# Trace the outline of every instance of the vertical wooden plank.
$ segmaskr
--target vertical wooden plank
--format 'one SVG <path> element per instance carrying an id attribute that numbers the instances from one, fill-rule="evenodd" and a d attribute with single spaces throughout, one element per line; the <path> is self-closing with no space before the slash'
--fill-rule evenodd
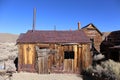
<path id="1" fill-rule="evenodd" d="M 64 70 L 66 73 L 67 69 L 67 59 L 64 59 Z"/>
<path id="2" fill-rule="evenodd" d="M 73 71 L 72 70 L 72 59 L 69 59 L 69 65 L 68 63 L 69 67 L 68 65 L 69 68 L 69 72 Z"/>
<path id="3" fill-rule="evenodd" d="M 44 58 L 44 72 L 47 73 L 48 73 L 48 64 L 47 66 L 48 57 L 46 55 Z"/>
<path id="4" fill-rule="evenodd" d="M 80 65 L 80 56 L 79 45 L 77 45 L 77 73 L 79 71 Z"/>
<path id="5" fill-rule="evenodd" d="M 19 44 L 18 47 L 18 71 L 20 71 L 22 67 L 23 61 L 23 48 L 22 44 Z"/>
<path id="6" fill-rule="evenodd" d="M 29 63 L 30 49 L 29 44 L 27 44 L 26 51 L 27 63 L 28 65 Z"/>
<path id="7" fill-rule="evenodd" d="M 74 72 L 76 72 L 77 66 L 77 45 L 75 45 L 73 46 L 74 52 Z"/>
<path id="8" fill-rule="evenodd" d="M 64 69 L 67 73 L 69 69 L 69 64 L 68 66 L 69 62 L 69 59 L 64 59 Z M 64 51 L 69 51 L 69 47 L 68 46 L 64 46 Z"/>
<path id="9" fill-rule="evenodd" d="M 74 59 L 71 59 L 71 71 L 74 72 Z M 74 51 L 73 46 L 72 44 L 70 47 L 70 51 Z M 73 54 L 75 55 L 75 53 Z M 76 56 L 74 56 L 74 57 L 75 57 Z"/>
<path id="10" fill-rule="evenodd" d="M 39 75 L 40 73 L 40 67 L 39 66 L 40 62 L 38 57 L 37 61 L 38 60 L 37 64 L 38 68 L 37 69 Z"/>
<path id="11" fill-rule="evenodd" d="M 91 60 L 90 55 L 90 48 L 88 44 L 84 44 L 83 46 L 82 44 L 82 69 L 86 69 L 90 64 L 90 58 Z"/>
<path id="12" fill-rule="evenodd" d="M 64 50 L 62 45 L 61 47 L 61 52 L 60 50 L 61 56 L 61 61 L 63 65 L 64 57 Z"/>
<path id="13" fill-rule="evenodd" d="M 44 57 L 41 57 L 42 61 L 41 59 L 41 66 L 42 64 L 41 68 L 41 72 L 43 75 L 44 71 Z"/>
<path id="14" fill-rule="evenodd" d="M 24 46 L 26 45 L 23 45 L 23 64 L 25 64 L 25 47 Z"/>
<path id="15" fill-rule="evenodd" d="M 72 60 L 74 59 L 69 59 L 69 64 L 68 62 L 69 67 L 68 65 L 69 69 L 68 71 L 70 72 L 74 72 L 72 70 Z M 72 45 L 69 45 L 69 51 L 73 51 Z"/>
<path id="16" fill-rule="evenodd" d="M 39 59 L 39 73 L 43 74 L 44 72 L 44 68 L 43 70 L 44 66 L 44 59 L 45 58 L 41 57 Z"/>
<path id="17" fill-rule="evenodd" d="M 86 45 L 84 43 L 83 48 L 83 69 L 85 69 L 86 65 Z"/>
<path id="18" fill-rule="evenodd" d="M 35 66 L 37 62 L 36 60 L 37 54 L 36 56 L 35 44 L 33 44 L 32 47 L 32 54 L 33 52 L 32 59 L 32 64 L 34 64 L 34 66 Z"/>
<path id="19" fill-rule="evenodd" d="M 84 44 L 82 44 L 82 52 L 81 50 L 82 54 L 81 52 L 81 57 L 82 61 L 81 59 L 82 65 L 82 71 L 84 68 Z"/>
<path id="20" fill-rule="evenodd" d="M 58 63 L 59 69 L 61 65 L 61 56 L 60 49 L 60 45 L 55 45 L 57 46 L 56 49 L 56 50 L 60 51 L 58 52 L 57 53 L 59 57 Z"/>
<path id="21" fill-rule="evenodd" d="M 26 48 L 27 50 L 27 45 L 25 43 L 23 46 L 23 54 L 24 52 L 23 57 L 23 63 L 26 64 L 27 64 L 27 53 Z"/>
<path id="22" fill-rule="evenodd" d="M 28 56 L 27 61 L 28 59 L 28 64 L 32 64 L 31 59 L 32 61 L 32 51 L 31 53 L 32 49 L 31 44 L 28 44 L 28 49 L 27 54 Z"/>
<path id="23" fill-rule="evenodd" d="M 67 69 L 67 61 L 64 57 L 64 70 L 66 73 Z M 63 45 L 63 50 L 66 51 L 66 47 L 64 46 Z M 65 53 L 64 52 L 64 54 L 65 54 Z"/>
<path id="24" fill-rule="evenodd" d="M 60 52 L 57 52 L 59 56 L 59 68 L 61 65 L 61 56 L 60 49 L 60 45 L 57 45 L 56 51 L 57 50 Z"/>
<path id="25" fill-rule="evenodd" d="M 80 72 L 81 72 L 82 66 L 82 46 L 83 45 L 79 44 L 79 62 L 78 67 Z"/>
<path id="26" fill-rule="evenodd" d="M 48 66 L 48 71 L 50 74 L 51 70 L 51 66 L 52 60 L 52 55 L 51 55 L 49 56 L 48 57 L 48 64 L 47 62 Z"/>
<path id="27" fill-rule="evenodd" d="M 69 51 L 73 51 L 73 49 L 72 45 L 69 45 Z"/>
<path id="28" fill-rule="evenodd" d="M 41 67 L 40 64 L 41 66 L 40 58 L 38 58 L 38 72 L 40 75 L 40 71 Z"/>
<path id="29" fill-rule="evenodd" d="M 23 54 L 23 47 L 21 43 L 19 46 L 19 56 L 18 54 L 19 63 L 22 64 L 22 60 L 23 56 L 22 58 Z"/>
<path id="30" fill-rule="evenodd" d="M 85 43 L 84 48 L 85 46 L 84 51 L 84 56 L 85 60 L 84 65 L 85 63 L 84 67 L 86 70 L 87 64 L 87 57 L 88 59 L 87 54 L 88 51 L 87 50 L 87 45 Z"/>
<path id="31" fill-rule="evenodd" d="M 60 66 L 60 55 L 58 51 L 56 54 L 56 65 L 58 69 Z M 55 43 L 55 50 L 58 50 L 58 47 Z"/>
<path id="32" fill-rule="evenodd" d="M 87 68 L 89 64 L 89 60 L 90 60 L 88 51 L 89 49 L 88 44 L 86 44 L 86 63 L 85 68 Z"/>
<path id="33" fill-rule="evenodd" d="M 72 59 L 72 72 L 74 72 L 74 59 Z"/>
<path id="34" fill-rule="evenodd" d="M 86 51 L 87 56 L 87 60 L 86 63 L 87 61 L 86 68 L 90 66 L 92 62 L 92 56 L 90 52 L 90 44 L 86 44 L 87 48 L 87 53 Z"/>
<path id="35" fill-rule="evenodd" d="M 85 65 L 84 66 L 85 70 L 88 66 L 89 62 L 89 49 L 88 44 L 85 44 L 84 47 L 85 47 L 84 52 L 85 64 L 84 62 Z"/>
<path id="36" fill-rule="evenodd" d="M 34 50 L 34 45 L 33 44 L 29 44 L 29 48 L 28 57 L 29 55 L 28 60 L 28 64 L 33 64 L 33 60 L 35 56 L 33 55 L 35 55 Z"/>

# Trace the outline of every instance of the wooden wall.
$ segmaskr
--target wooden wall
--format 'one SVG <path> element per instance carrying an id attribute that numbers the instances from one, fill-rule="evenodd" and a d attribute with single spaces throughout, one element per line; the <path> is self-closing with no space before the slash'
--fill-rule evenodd
<path id="1" fill-rule="evenodd" d="M 82 71 L 84 69 L 86 69 L 90 64 L 91 66 L 92 58 L 90 51 L 90 44 L 74 44 L 70 45 L 60 44 L 47 44 L 43 45 L 39 44 L 19 44 L 18 46 L 19 50 L 18 61 L 18 70 L 21 71 L 37 71 L 39 73 L 51 73 L 60 72 L 67 73 L 65 72 L 70 73 L 78 73 Z M 38 47 L 43 48 L 47 47 L 45 48 L 52 50 L 56 50 L 57 52 L 55 53 L 51 53 L 47 55 L 49 56 L 45 57 L 38 57 L 36 53 L 35 46 L 40 46 Z M 74 51 L 74 59 L 65 59 L 65 51 Z M 34 67 L 36 66 L 37 68 Z"/>
<path id="2" fill-rule="evenodd" d="M 100 45 L 102 41 L 102 36 L 96 28 L 91 25 L 87 26 L 89 27 L 83 28 L 83 29 L 86 34 L 89 38 L 94 39 L 94 45 L 97 51 L 100 52 Z"/>
<path id="3" fill-rule="evenodd" d="M 19 44 L 18 46 L 19 50 L 18 59 L 18 71 L 27 71 L 34 72 L 35 70 L 35 55 L 36 57 L 35 50 L 35 45 L 33 44 Z"/>

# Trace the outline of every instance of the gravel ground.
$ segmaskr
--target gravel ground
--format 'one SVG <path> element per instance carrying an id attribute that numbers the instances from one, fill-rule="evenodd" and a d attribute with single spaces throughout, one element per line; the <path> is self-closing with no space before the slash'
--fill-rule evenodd
<path id="1" fill-rule="evenodd" d="M 82 76 L 75 74 L 44 74 L 30 73 L 25 72 L 21 72 L 19 73 L 14 73 L 12 79 L 10 80 L 83 80 L 82 77 Z"/>

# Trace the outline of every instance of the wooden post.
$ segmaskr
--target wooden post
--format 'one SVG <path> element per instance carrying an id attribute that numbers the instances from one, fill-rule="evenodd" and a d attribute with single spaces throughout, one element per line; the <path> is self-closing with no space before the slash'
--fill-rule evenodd
<path id="1" fill-rule="evenodd" d="M 22 44 L 19 44 L 18 47 L 18 73 L 21 69 L 21 65 L 23 64 L 23 48 Z"/>
<path id="2" fill-rule="evenodd" d="M 61 45 L 56 45 L 58 46 L 57 49 L 59 52 L 58 51 L 59 59 L 59 68 L 61 68 L 62 64 L 62 60 L 63 56 L 62 49 Z"/>
<path id="3" fill-rule="evenodd" d="M 74 72 L 74 59 L 72 59 L 72 72 Z"/>
<path id="4" fill-rule="evenodd" d="M 76 72 L 77 66 L 77 45 L 75 45 L 73 46 L 74 50 L 74 72 Z"/>
<path id="5" fill-rule="evenodd" d="M 48 57 L 48 71 L 50 74 L 51 70 L 51 66 L 52 60 L 51 59 L 52 55 L 51 55 L 49 56 Z"/>
<path id="6" fill-rule="evenodd" d="M 81 59 L 82 69 L 83 71 L 84 67 L 84 45 L 82 43 L 82 47 L 81 51 L 82 49 L 81 53 L 82 51 L 81 56 L 82 61 Z"/>
<path id="7" fill-rule="evenodd" d="M 85 44 L 85 48 L 84 52 L 85 56 L 85 70 L 87 68 L 88 62 L 88 48 L 87 44 Z"/>
<path id="8" fill-rule="evenodd" d="M 64 59 L 64 70 L 66 73 L 67 69 L 67 59 Z"/>
<path id="9" fill-rule="evenodd" d="M 81 59 L 82 61 L 81 57 L 82 59 L 81 54 L 81 50 L 82 46 L 79 44 L 77 48 L 78 48 L 78 64 L 77 62 L 78 67 L 78 71 L 81 72 Z"/>

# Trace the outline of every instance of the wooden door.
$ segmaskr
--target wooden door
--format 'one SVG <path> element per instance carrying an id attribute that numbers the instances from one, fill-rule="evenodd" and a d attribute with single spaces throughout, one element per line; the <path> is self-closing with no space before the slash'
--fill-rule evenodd
<path id="1" fill-rule="evenodd" d="M 35 72 L 35 52 L 34 45 L 30 44 L 22 44 L 20 48 L 21 48 L 19 53 L 18 60 L 19 61 L 18 64 L 19 70 L 22 71 Z"/>
<path id="2" fill-rule="evenodd" d="M 48 73 L 48 58 L 46 56 L 42 56 L 38 58 L 38 73 L 41 74 Z"/>
<path id="3" fill-rule="evenodd" d="M 39 49 L 39 47 L 36 48 L 38 58 L 37 59 L 38 70 L 37 70 L 39 74 L 49 73 L 48 72 L 48 64 L 49 60 L 48 60 L 50 49 Z"/>

